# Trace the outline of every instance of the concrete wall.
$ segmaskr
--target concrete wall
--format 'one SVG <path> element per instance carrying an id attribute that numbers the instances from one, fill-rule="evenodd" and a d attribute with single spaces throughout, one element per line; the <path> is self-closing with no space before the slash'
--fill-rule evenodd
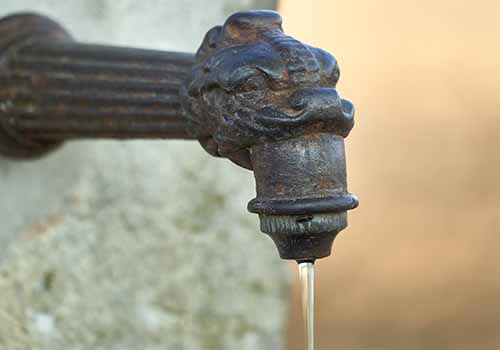
<path id="1" fill-rule="evenodd" d="M 286 266 L 280 261 L 270 240 L 259 232 L 257 218 L 246 212 L 246 202 L 254 196 L 253 174 L 234 166 L 227 161 L 214 159 L 205 154 L 197 143 L 184 141 L 128 142 L 95 141 L 69 143 L 56 153 L 39 161 L 23 163 L 0 158 L 0 349 L 218 349 L 280 349 L 287 302 Z M 78 40 L 194 52 L 209 27 L 221 23 L 228 14 L 237 9 L 261 6 L 263 2 L 218 0 L 205 1 L 61 0 L 2 0 L 0 16 L 23 10 L 37 11 L 59 19 Z"/>

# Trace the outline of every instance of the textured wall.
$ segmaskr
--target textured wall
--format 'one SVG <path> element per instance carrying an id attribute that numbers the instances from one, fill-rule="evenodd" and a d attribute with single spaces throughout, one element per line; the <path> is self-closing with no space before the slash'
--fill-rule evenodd
<path id="1" fill-rule="evenodd" d="M 32 163 L 21 163 L 0 158 L 0 349 L 7 349 L 218 349 L 279 349 L 287 304 L 286 267 L 279 259 L 270 240 L 258 232 L 257 218 L 245 212 L 246 202 L 255 195 L 252 174 L 223 160 L 212 159 L 194 142 L 125 142 L 72 142 L 49 157 Z M 187 51 L 194 51 L 210 26 L 221 23 L 232 10 L 258 6 L 252 1 L 211 0 L 209 7 L 205 1 L 61 0 L 2 0 L 0 15 L 22 10 L 38 11 L 58 18 L 78 40 Z"/>

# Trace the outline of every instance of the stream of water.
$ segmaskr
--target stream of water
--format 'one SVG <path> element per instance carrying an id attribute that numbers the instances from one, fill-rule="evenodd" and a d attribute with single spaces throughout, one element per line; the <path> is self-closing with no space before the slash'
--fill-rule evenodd
<path id="1" fill-rule="evenodd" d="M 302 300 L 302 309 L 305 333 L 306 345 L 306 350 L 314 350 L 314 264 L 311 262 L 304 262 L 298 264 L 300 282 L 301 286 Z"/>

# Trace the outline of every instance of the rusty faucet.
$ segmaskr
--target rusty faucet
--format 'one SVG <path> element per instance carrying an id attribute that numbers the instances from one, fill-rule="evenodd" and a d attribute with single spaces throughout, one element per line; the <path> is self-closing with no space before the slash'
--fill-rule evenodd
<path id="1" fill-rule="evenodd" d="M 208 32 L 196 54 L 156 51 L 76 43 L 60 25 L 45 17 L 33 14 L 13 15 L 0 20 L 0 153 L 11 158 L 30 159 L 42 156 L 54 150 L 65 141 L 81 138 L 148 139 L 197 139 L 208 153 L 217 157 L 225 157 L 243 167 L 254 171 L 257 196 L 248 205 L 248 211 L 259 214 L 261 230 L 273 239 L 282 258 L 308 262 L 330 255 L 334 238 L 347 224 L 347 210 L 357 207 L 357 198 L 347 192 L 344 141 L 353 126 L 354 105 L 340 97 L 335 87 L 340 75 L 336 59 L 323 50 L 306 45 L 283 33 L 280 14 L 270 11 L 244 11 L 230 16 L 223 26 L 216 26 Z"/>

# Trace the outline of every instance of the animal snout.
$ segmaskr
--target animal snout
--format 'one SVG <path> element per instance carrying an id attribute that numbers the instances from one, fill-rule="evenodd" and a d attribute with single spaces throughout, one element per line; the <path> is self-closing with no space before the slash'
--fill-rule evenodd
<path id="1" fill-rule="evenodd" d="M 342 135 L 347 135 L 354 124 L 354 106 L 349 100 L 342 99 L 335 88 L 327 88 L 321 87 L 319 88 L 306 88 L 296 91 L 290 98 L 290 104 L 292 108 L 303 111 L 303 117 L 307 119 L 326 120 L 330 120 L 338 126 L 342 131 Z"/>

